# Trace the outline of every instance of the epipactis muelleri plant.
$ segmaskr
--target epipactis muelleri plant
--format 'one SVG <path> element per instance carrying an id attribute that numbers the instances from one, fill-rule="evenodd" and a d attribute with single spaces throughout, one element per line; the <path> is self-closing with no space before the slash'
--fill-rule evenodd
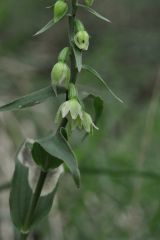
<path id="1" fill-rule="evenodd" d="M 103 109 L 103 102 L 101 98 L 88 92 L 80 92 L 76 84 L 79 74 L 82 70 L 87 71 L 100 81 L 115 98 L 121 101 L 112 91 L 96 70 L 89 66 L 82 63 L 82 58 L 83 52 L 88 50 L 90 42 L 90 35 L 81 20 L 77 18 L 77 11 L 81 10 L 85 10 L 97 17 L 109 23 L 111 22 L 91 8 L 95 0 L 84 0 L 82 4 L 77 0 L 53 0 L 53 5 L 47 8 L 53 9 L 53 18 L 39 31 L 34 35 L 40 35 L 52 27 L 63 19 L 68 20 L 68 45 L 61 50 L 51 71 L 51 85 L 15 100 L 10 103 L 0 107 L 0 111 L 10 111 L 23 109 L 43 102 L 50 97 L 55 98 L 60 94 L 65 96 L 65 100 L 60 105 L 55 118 L 55 122 L 57 125 L 57 131 L 43 138 L 35 139 L 27 139 L 22 143 L 17 152 L 15 168 L 11 186 L 10 199 L 10 210 L 13 223 L 19 231 L 22 239 L 26 239 L 35 224 L 48 215 L 52 205 L 55 194 L 57 190 L 59 178 L 64 171 L 63 165 L 66 166 L 72 175 L 76 185 L 80 187 L 80 173 L 76 157 L 71 147 L 68 139 L 71 134 L 76 128 L 89 134 L 98 130 L 97 123 Z M 87 99 L 91 99 L 95 110 L 95 117 L 91 116 L 87 111 L 85 105 Z"/>

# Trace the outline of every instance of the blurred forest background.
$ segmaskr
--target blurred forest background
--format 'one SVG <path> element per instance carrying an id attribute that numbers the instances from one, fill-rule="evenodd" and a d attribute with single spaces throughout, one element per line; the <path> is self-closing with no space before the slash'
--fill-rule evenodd
<path id="1" fill-rule="evenodd" d="M 92 66 L 101 73 L 114 92 L 124 100 L 124 105 L 117 102 L 90 74 L 82 73 L 79 78 L 78 84 L 81 89 L 87 89 L 98 94 L 103 98 L 105 107 L 103 116 L 99 122 L 100 130 L 95 131 L 93 135 L 81 143 L 81 136 L 79 132 L 75 132 L 71 143 L 78 156 L 82 177 L 81 190 L 76 189 L 70 175 L 66 174 L 62 177 L 53 210 L 48 219 L 38 226 L 31 239 L 57 240 L 145 240 L 160 239 L 160 110 L 159 106 L 160 70 L 160 0 L 141 0 L 137 1 L 125 0 L 95 0 L 94 8 L 111 20 L 113 24 L 108 24 L 81 10 L 78 15 L 84 22 L 91 36 L 90 47 L 84 58 L 84 63 Z M 46 86 L 50 84 L 50 73 L 53 65 L 57 60 L 57 54 L 67 43 L 67 24 L 64 20 L 42 35 L 33 38 L 33 34 L 49 21 L 52 17 L 52 9 L 44 9 L 52 2 L 48 0 L 0 0 L 0 106 L 15 98 Z M 56 111 L 61 101 L 58 96 L 57 100 L 51 99 L 40 105 L 21 111 L 5 113 L 0 113 L 0 181 L 2 185 L 10 180 L 14 169 L 14 158 L 17 148 L 26 137 L 32 138 L 44 136 L 54 128 L 54 119 Z M 18 239 L 10 219 L 8 200 L 9 190 L 0 185 L 0 240 Z"/>

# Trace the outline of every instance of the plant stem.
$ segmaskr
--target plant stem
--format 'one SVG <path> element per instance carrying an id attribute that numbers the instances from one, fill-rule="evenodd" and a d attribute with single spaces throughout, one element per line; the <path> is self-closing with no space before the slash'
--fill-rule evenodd
<path id="1" fill-rule="evenodd" d="M 42 189 L 47 175 L 47 172 L 41 171 L 38 181 L 35 191 L 35 192 L 32 196 L 29 209 L 26 217 L 25 223 L 23 229 L 24 232 L 27 232 L 25 233 L 21 233 L 21 239 L 24 240 L 22 239 L 27 239 L 29 228 L 31 224 L 33 215 L 34 215 L 37 205 L 38 201 L 39 200 Z"/>
<path id="2" fill-rule="evenodd" d="M 30 204 L 30 206 L 26 218 L 23 230 L 25 232 L 21 233 L 21 240 L 26 240 L 28 236 L 29 232 L 29 228 L 31 224 L 33 215 L 34 215 L 41 192 L 47 175 L 47 172 L 45 172 L 41 171 L 40 175 L 36 188 L 35 192 L 32 197 Z M 74 53 L 72 47 L 73 38 L 74 34 L 74 23 L 76 14 L 77 6 L 77 0 L 72 0 L 71 5 L 71 10 L 72 12 L 70 17 L 69 15 L 69 40 L 71 51 L 70 61 L 71 63 L 71 82 L 74 83 L 76 82 L 78 72 L 76 66 L 75 58 Z M 59 131 L 61 127 L 66 127 L 68 121 L 65 117 L 65 119 L 63 119 L 57 131 Z M 68 89 L 66 92 L 66 100 L 68 100 Z"/>
<path id="3" fill-rule="evenodd" d="M 71 63 L 71 81 L 72 83 L 76 83 L 77 76 L 78 72 L 76 65 L 76 63 L 74 53 L 72 47 L 74 35 L 74 27 L 76 15 L 77 9 L 77 0 L 72 0 L 71 12 L 71 16 L 69 18 L 69 40 L 71 51 L 70 61 Z"/>
<path id="4" fill-rule="evenodd" d="M 72 0 L 71 5 L 71 16 L 69 16 L 69 41 L 71 52 L 70 58 L 71 68 L 71 81 L 72 83 L 76 83 L 78 71 L 76 67 L 76 63 L 74 53 L 72 47 L 74 35 L 74 25 L 77 9 L 77 0 Z M 68 121 L 67 118 L 64 118 L 61 123 L 60 126 L 59 126 L 57 131 L 59 131 L 62 127 L 65 128 L 67 124 Z M 66 92 L 66 102 L 68 99 L 68 89 Z"/>

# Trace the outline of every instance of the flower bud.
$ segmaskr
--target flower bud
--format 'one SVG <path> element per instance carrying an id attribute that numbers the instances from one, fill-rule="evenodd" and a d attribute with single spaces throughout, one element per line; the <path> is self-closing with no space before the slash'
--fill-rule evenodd
<path id="1" fill-rule="evenodd" d="M 90 6 L 92 6 L 94 2 L 94 0 L 84 0 L 85 5 Z"/>
<path id="2" fill-rule="evenodd" d="M 68 6 L 66 2 L 63 0 L 59 0 L 55 3 L 54 8 L 54 23 L 58 22 L 60 19 L 64 17 L 68 10 Z"/>
<path id="3" fill-rule="evenodd" d="M 85 28 L 82 22 L 78 19 L 76 19 L 75 22 L 75 32 L 77 32 L 85 30 Z"/>
<path id="4" fill-rule="evenodd" d="M 92 120 L 91 116 L 87 112 L 83 112 L 83 115 L 82 126 L 87 133 L 93 132 L 93 128 L 97 129 L 98 130 L 97 126 L 96 126 Z"/>
<path id="5" fill-rule="evenodd" d="M 78 96 L 77 90 L 74 84 L 72 82 L 69 86 L 69 99 L 77 98 Z"/>
<path id="6" fill-rule="evenodd" d="M 52 85 L 61 85 L 63 81 L 64 83 L 65 81 L 65 83 L 67 86 L 70 79 L 70 70 L 68 66 L 66 66 L 68 65 L 62 62 L 59 62 L 55 64 L 53 68 L 51 73 L 51 77 Z"/>
<path id="7" fill-rule="evenodd" d="M 64 47 L 66 48 L 62 49 L 58 57 L 58 61 L 61 62 L 67 62 L 70 54 L 70 48 L 68 47 Z"/>
<path id="8" fill-rule="evenodd" d="M 75 44 L 79 49 L 84 50 L 88 50 L 89 44 L 89 36 L 87 32 L 87 31 L 84 30 L 82 31 L 77 32 L 75 36 L 74 35 L 74 40 Z"/>

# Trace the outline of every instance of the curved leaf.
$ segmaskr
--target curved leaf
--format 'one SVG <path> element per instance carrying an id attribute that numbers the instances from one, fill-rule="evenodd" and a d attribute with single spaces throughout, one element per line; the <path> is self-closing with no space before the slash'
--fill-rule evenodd
<path id="1" fill-rule="evenodd" d="M 35 105 L 39 104 L 43 102 L 50 97 L 54 97 L 56 96 L 51 86 L 47 86 L 49 87 L 46 87 L 37 91 L 31 93 L 15 100 L 11 102 L 0 107 L 0 112 L 5 111 L 11 111 L 23 109 L 29 107 L 31 107 Z M 58 94 L 61 94 L 66 92 L 65 88 L 58 88 Z"/>
<path id="2" fill-rule="evenodd" d="M 65 138 L 63 133 L 63 129 L 60 129 L 62 130 L 55 135 L 46 136 L 48 137 L 41 139 L 35 141 L 32 148 L 32 155 L 35 162 L 39 165 L 45 170 L 58 167 L 60 164 L 65 163 L 65 164 L 68 168 L 72 174 L 75 182 L 78 187 L 79 187 L 80 183 L 80 173 L 79 171 L 76 157 L 71 148 L 71 147 Z"/>
<path id="3" fill-rule="evenodd" d="M 49 21 L 46 25 L 33 35 L 34 36 L 35 36 L 39 35 L 43 33 L 49 29 L 53 26 L 54 26 L 55 23 L 54 23 L 53 19 Z"/>
<path id="4" fill-rule="evenodd" d="M 11 190 L 9 199 L 11 216 L 14 224 L 21 232 L 28 230 L 34 225 L 38 223 L 41 219 L 47 216 L 52 206 L 55 194 L 57 190 L 58 182 L 60 175 L 59 175 L 58 179 L 54 180 L 54 172 L 49 172 L 48 177 L 47 175 L 46 181 L 52 181 L 53 187 L 47 191 L 48 187 L 48 183 L 44 184 L 43 188 L 45 189 L 45 195 L 42 188 L 41 195 L 35 210 L 33 214 L 32 220 L 26 230 L 26 220 L 29 208 L 30 208 L 31 202 L 33 198 L 33 191 L 30 186 L 29 182 L 31 181 L 30 176 L 31 170 L 36 174 L 40 174 L 40 169 L 37 165 L 37 169 L 32 159 L 30 153 L 32 146 L 32 140 L 28 139 L 21 145 L 17 153 L 16 158 L 16 163 L 13 177 L 11 185 Z M 35 178 L 34 178 L 34 182 L 39 180 Z"/>
<path id="5" fill-rule="evenodd" d="M 32 197 L 32 191 L 28 183 L 28 168 L 21 164 L 19 160 L 17 160 L 16 163 L 14 174 L 11 186 L 10 199 L 9 197 L 10 209 L 11 217 L 15 226 L 21 231 L 23 231 L 23 226 L 24 228 L 26 218 Z M 57 188 L 56 186 L 53 191 L 47 195 L 43 196 L 40 197 L 37 207 L 33 216 L 32 222 L 30 226 L 28 227 L 31 227 L 39 222 L 43 218 L 48 215 L 49 212 L 52 206 L 52 205 Z"/>
<path id="6" fill-rule="evenodd" d="M 108 85 L 103 79 L 97 71 L 91 67 L 87 65 L 83 65 L 82 67 L 85 71 L 86 70 L 92 74 L 103 83 L 103 84 L 106 88 L 114 97 L 115 98 L 119 101 L 119 102 L 124 103 L 123 100 L 122 100 L 112 91 Z"/>
<path id="7" fill-rule="evenodd" d="M 82 4 L 80 4 L 76 5 L 85 9 L 89 12 L 91 13 L 102 20 L 107 21 L 105 22 L 111 23 L 111 21 L 105 17 L 98 13 L 93 9 L 87 6 Z"/>

